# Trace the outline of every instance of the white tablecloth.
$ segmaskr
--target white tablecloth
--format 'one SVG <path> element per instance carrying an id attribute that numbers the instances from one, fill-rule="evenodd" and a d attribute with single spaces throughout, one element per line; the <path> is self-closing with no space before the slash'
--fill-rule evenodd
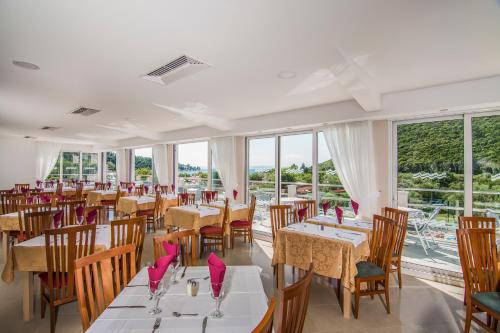
<path id="1" fill-rule="evenodd" d="M 233 211 L 236 211 L 244 209 L 248 209 L 248 205 L 244 204 L 234 203 L 233 204 L 229 204 L 229 208 Z M 215 202 L 211 202 L 210 205 L 211 205 L 223 208 L 225 204 L 225 203 L 221 201 L 217 201 Z"/>
<path id="2" fill-rule="evenodd" d="M 188 278 L 209 276 L 208 267 L 188 267 L 184 278 L 180 280 L 180 272 L 178 275 L 179 283 L 175 285 L 170 285 L 166 294 L 160 301 L 159 306 L 163 311 L 157 315 L 149 315 L 148 312 L 155 304 L 149 300 L 148 288 L 146 286 L 127 288 L 113 301 L 111 305 L 146 305 L 146 308 L 124 309 L 106 309 L 86 332 L 151 332 L 156 317 L 162 317 L 160 328 L 155 332 L 174 332 L 178 333 L 189 332 L 201 332 L 203 317 L 208 316 L 206 333 L 217 332 L 251 332 L 260 321 L 267 310 L 267 300 L 260 277 L 261 268 L 254 266 L 227 266 L 225 281 L 226 295 L 221 303 L 221 311 L 225 312 L 221 319 L 212 319 L 209 314 L 215 309 L 215 301 L 210 297 L 209 286 L 210 280 L 200 280 L 200 289 L 196 297 L 188 296 L 186 292 L 186 282 Z M 148 279 L 146 269 L 142 269 L 135 278 L 131 281 L 130 285 L 147 284 Z M 173 311 L 184 313 L 198 313 L 198 316 L 176 318 L 172 316 Z"/>
<path id="3" fill-rule="evenodd" d="M 197 213 L 200 215 L 200 219 L 207 216 L 218 215 L 220 214 L 220 210 L 216 208 L 212 208 L 205 206 L 198 206 L 198 208 L 197 209 L 195 205 L 191 205 L 187 206 L 179 206 L 178 209 L 182 209 L 188 211 Z"/>
<path id="4" fill-rule="evenodd" d="M 105 249 L 109 249 L 111 244 L 111 229 L 110 225 L 96 225 L 96 234 L 95 245 L 104 245 Z M 37 246 L 45 247 L 45 235 L 41 235 L 14 245 L 16 247 L 39 247 Z"/>
<path id="5" fill-rule="evenodd" d="M 286 227 L 284 229 L 307 234 L 323 237 L 323 238 L 336 239 L 342 241 L 351 242 L 356 247 L 358 246 L 367 239 L 366 233 L 342 229 L 341 228 L 325 227 L 322 229 L 320 225 L 311 224 L 305 223 L 299 224 L 293 224 Z"/>
<path id="6" fill-rule="evenodd" d="M 373 223 L 369 221 L 355 219 L 353 218 L 348 218 L 344 217 L 342 223 L 342 225 L 361 228 L 363 229 L 372 230 L 373 228 Z M 310 218 L 310 219 L 315 221 L 332 224 L 338 224 L 337 218 L 334 216 L 330 216 L 321 215 Z"/>

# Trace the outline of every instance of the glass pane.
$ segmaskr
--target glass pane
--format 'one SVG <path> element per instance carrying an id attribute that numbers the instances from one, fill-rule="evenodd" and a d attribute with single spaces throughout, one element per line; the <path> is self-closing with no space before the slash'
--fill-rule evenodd
<path id="1" fill-rule="evenodd" d="M 60 176 L 60 168 L 61 154 L 60 154 L 54 167 L 47 178 L 47 180 L 58 180 Z"/>
<path id="2" fill-rule="evenodd" d="M 178 153 L 178 166 L 177 187 L 180 192 L 184 192 L 195 193 L 197 201 L 201 199 L 201 191 L 208 188 L 208 142 L 204 141 L 205 142 L 200 142 L 177 145 Z"/>
<path id="3" fill-rule="evenodd" d="M 328 215 L 334 214 L 333 208 L 337 205 L 345 208 L 349 207 L 349 195 L 345 192 L 334 167 L 324 136 L 323 131 L 318 134 L 318 202 L 319 204 L 324 201 L 329 201 L 331 209 L 328 211 Z M 318 212 L 322 212 L 322 210 L 318 208 Z"/>
<path id="4" fill-rule="evenodd" d="M 78 152 L 64 152 L 63 155 L 63 180 L 75 179 L 79 179 L 80 177 L 80 153 Z"/>
<path id="5" fill-rule="evenodd" d="M 254 217 L 254 227 L 271 233 L 271 226 L 270 222 L 269 209 L 270 204 L 275 200 L 275 137 L 270 138 L 266 138 L 250 139 L 248 143 L 248 186 L 249 194 L 255 194 L 257 200 L 256 205 L 256 209 Z"/>
<path id="6" fill-rule="evenodd" d="M 398 206 L 410 211 L 408 235 L 406 239 L 409 246 L 405 246 L 405 260 L 416 261 L 417 263 L 458 272 L 461 270 L 457 252 L 455 230 L 457 226 L 457 219 L 459 215 L 463 215 L 464 195 L 464 127 L 462 119 L 397 125 L 398 174 L 397 185 L 397 194 Z"/>
<path id="7" fill-rule="evenodd" d="M 500 210 L 500 116 L 496 115 L 495 116 L 477 117 L 472 117 L 472 135 L 473 171 L 473 215 L 488 216 L 499 218 Z"/>
<path id="8" fill-rule="evenodd" d="M 94 182 L 98 180 L 98 154 L 96 153 L 82 153 L 82 178 L 83 180 L 94 181 Z"/>
<path id="9" fill-rule="evenodd" d="M 224 199 L 225 197 L 225 191 L 219 174 L 215 166 L 213 159 L 212 160 L 212 190 L 214 190 L 218 191 L 219 195 L 219 199 Z"/>
<path id="10" fill-rule="evenodd" d="M 281 137 L 280 158 L 281 177 L 280 202 L 285 202 L 294 201 L 301 198 L 306 199 L 312 199 L 312 133 L 306 134 L 289 135 Z"/>
<path id="11" fill-rule="evenodd" d="M 152 148 L 142 148 L 134 150 L 135 158 L 135 181 L 137 185 L 143 184 L 150 186 L 152 185 L 153 176 L 152 153 Z"/>
<path id="12" fill-rule="evenodd" d="M 116 182 L 116 176 L 117 178 L 116 169 L 116 152 L 112 151 L 114 152 L 107 152 L 105 153 L 106 157 L 105 170 L 106 178 L 106 182 L 111 181 L 114 185 Z"/>

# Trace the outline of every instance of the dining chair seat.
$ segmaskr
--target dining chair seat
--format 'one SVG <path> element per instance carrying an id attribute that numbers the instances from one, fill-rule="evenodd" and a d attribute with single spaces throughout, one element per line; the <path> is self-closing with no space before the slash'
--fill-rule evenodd
<path id="1" fill-rule="evenodd" d="M 200 233 L 203 235 L 207 235 L 220 234 L 222 231 L 222 227 L 220 226 L 205 226 L 200 229 Z"/>
<path id="2" fill-rule="evenodd" d="M 384 276 L 385 273 L 383 269 L 373 263 L 365 261 L 361 261 L 356 264 L 356 267 L 358 271 L 357 278 L 363 278 L 377 276 Z"/>
<path id="3" fill-rule="evenodd" d="M 60 278 L 57 282 L 56 277 L 56 273 L 53 273 L 54 288 L 59 289 L 67 285 L 67 275 L 66 273 L 62 275 L 62 279 Z M 40 283 L 48 287 L 49 285 L 48 277 L 49 277 L 48 272 L 43 272 L 38 274 L 39 280 L 40 278 Z"/>
<path id="4" fill-rule="evenodd" d="M 472 295 L 472 299 L 477 302 L 486 307 L 492 310 L 497 313 L 500 313 L 500 292 L 479 292 Z"/>
<path id="5" fill-rule="evenodd" d="M 101 200 L 101 205 L 110 206 L 115 205 L 116 201 L 117 200 Z"/>
<path id="6" fill-rule="evenodd" d="M 154 209 L 148 209 L 146 210 L 139 210 L 136 212 L 136 216 L 138 217 L 143 216 L 153 216 L 155 211 Z"/>
<path id="7" fill-rule="evenodd" d="M 249 221 L 245 220 L 235 220 L 230 223 L 231 228 L 232 227 L 249 227 L 253 224 Z"/>
<path id="8" fill-rule="evenodd" d="M 17 241 L 19 242 L 23 242 L 27 240 L 27 237 L 25 233 L 17 233 Z"/>

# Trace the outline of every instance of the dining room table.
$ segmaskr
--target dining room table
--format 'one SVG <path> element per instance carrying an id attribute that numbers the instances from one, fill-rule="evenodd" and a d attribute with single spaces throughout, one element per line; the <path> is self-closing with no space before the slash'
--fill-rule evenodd
<path id="1" fill-rule="evenodd" d="M 63 186 L 62 191 L 63 195 L 67 195 L 71 196 L 76 194 L 76 187 L 73 187 Z M 95 185 L 84 185 L 82 191 L 83 194 L 87 194 L 91 191 L 95 189 Z M 52 187 L 43 188 L 42 192 L 51 194 L 56 192 L 56 186 Z"/>
<path id="2" fill-rule="evenodd" d="M 228 222 L 226 226 L 225 235 L 230 235 L 230 227 L 229 223 L 233 221 L 240 220 L 247 220 L 249 212 L 249 206 L 246 204 L 233 202 L 228 205 Z M 215 201 L 202 205 L 204 206 L 211 207 L 219 209 L 222 213 L 225 205 L 225 201 Z"/>
<path id="3" fill-rule="evenodd" d="M 326 226 L 330 227 L 356 231 L 366 233 L 370 242 L 373 229 L 373 222 L 367 219 L 357 218 L 344 217 L 340 224 L 336 216 L 324 215 L 319 215 L 310 218 L 306 220 L 306 224 L 307 223 Z"/>
<path id="4" fill-rule="evenodd" d="M 262 270 L 259 266 L 227 266 L 224 281 L 223 293 L 220 309 L 223 313 L 222 318 L 212 318 L 211 313 L 215 308 L 215 301 L 211 298 L 210 285 L 210 279 L 202 279 L 210 275 L 208 266 L 188 266 L 184 278 L 177 277 L 178 284 L 169 284 L 164 295 L 160 297 L 158 306 L 162 311 L 154 316 L 147 313 L 155 304 L 155 300 L 150 298 L 148 287 L 148 277 L 147 268 L 143 268 L 137 274 L 123 290 L 93 323 L 87 331 L 88 333 L 125 331 L 142 332 L 152 332 L 156 320 L 160 323 L 155 332 L 175 332 L 179 333 L 190 332 L 220 333 L 227 332 L 250 332 L 256 327 L 267 310 L 268 300 L 264 290 L 260 274 Z M 187 283 L 188 279 L 196 279 L 199 283 L 199 289 L 196 296 L 190 296 L 187 292 Z M 188 313 L 194 315 L 177 317 L 173 313 Z M 203 322 L 206 317 L 206 331 L 202 330 Z M 120 308 L 120 306 L 138 306 L 135 308 Z"/>
<path id="5" fill-rule="evenodd" d="M 370 252 L 367 233 L 363 232 L 311 223 L 295 223 L 278 230 L 273 245 L 274 249 L 272 263 L 277 266 L 277 280 L 279 289 L 284 287 L 284 265 L 289 265 L 304 270 L 308 269 L 312 261 L 314 273 L 321 276 L 341 280 L 342 286 L 342 293 L 338 296 L 342 298 L 343 317 L 347 319 L 351 317 L 351 294 L 355 288 L 354 279 L 357 273 L 356 263 L 367 258 Z"/>
<path id="6" fill-rule="evenodd" d="M 26 321 L 33 319 L 33 301 L 34 297 L 33 293 L 34 275 L 35 272 L 47 272 L 47 266 L 45 242 L 45 235 L 41 235 L 22 242 L 18 243 L 13 246 L 6 259 L 6 263 L 2 273 L 2 280 L 7 283 L 14 281 L 15 272 L 19 272 L 22 276 L 23 294 L 23 319 Z M 111 225 L 96 225 L 95 249 L 94 252 L 99 252 L 109 249 L 111 245 Z"/>
<path id="7" fill-rule="evenodd" d="M 222 221 L 222 211 L 218 208 L 210 207 L 202 205 L 183 205 L 185 206 L 172 207 L 166 212 L 165 219 L 165 225 L 186 229 L 194 229 L 198 235 L 200 229 L 205 226 L 220 224 Z"/>
<path id="8" fill-rule="evenodd" d="M 156 196 L 151 194 L 152 195 L 143 195 L 139 196 L 133 195 L 121 197 L 117 205 L 117 211 L 127 215 L 135 216 L 138 210 L 149 210 L 155 208 Z M 177 206 L 177 197 L 172 194 L 161 194 L 160 215 L 165 215 L 166 211 L 171 207 Z"/>
<path id="9" fill-rule="evenodd" d="M 87 193 L 86 204 L 89 206 L 95 205 L 99 205 L 102 200 L 115 200 L 116 196 L 117 190 L 112 189 L 108 190 L 94 190 L 96 189 L 92 190 Z M 127 196 L 128 194 L 127 190 L 123 189 L 120 189 L 121 194 L 119 195 L 123 196 Z"/>

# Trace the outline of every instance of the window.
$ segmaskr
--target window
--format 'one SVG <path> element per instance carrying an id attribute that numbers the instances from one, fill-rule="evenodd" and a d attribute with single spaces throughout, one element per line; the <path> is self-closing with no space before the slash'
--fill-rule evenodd
<path id="1" fill-rule="evenodd" d="M 299 198 L 308 199 L 312 199 L 313 184 L 312 183 L 312 153 L 313 149 L 312 140 L 313 136 L 312 133 L 300 134 L 280 136 L 280 196 L 282 202 L 289 200 L 293 201 Z"/>
<path id="2" fill-rule="evenodd" d="M 219 199 L 221 199 L 225 198 L 225 191 L 223 186 L 222 181 L 214 163 L 213 158 L 212 159 L 212 168 L 211 175 L 212 173 L 211 186 L 211 190 L 216 191 L 218 191 L 219 195 Z"/>
<path id="3" fill-rule="evenodd" d="M 135 164 L 135 182 L 138 184 L 142 184 L 146 185 L 151 186 L 153 182 L 153 171 L 152 152 L 152 148 L 141 148 L 134 150 Z"/>
<path id="4" fill-rule="evenodd" d="M 201 191 L 208 188 L 208 141 L 200 142 L 181 144 L 176 145 L 177 153 L 177 189 L 181 192 L 195 193 L 198 201 L 201 197 Z"/>
<path id="5" fill-rule="evenodd" d="M 98 154 L 96 153 L 82 153 L 82 178 L 83 180 L 94 181 L 94 182 L 98 180 Z"/>
<path id="6" fill-rule="evenodd" d="M 59 154 L 59 156 L 52 170 L 47 178 L 47 180 L 58 180 L 60 179 L 61 165 L 61 154 Z"/>
<path id="7" fill-rule="evenodd" d="M 105 168 L 105 178 L 106 182 L 109 182 L 116 183 L 117 176 L 116 169 L 116 152 L 106 152 L 104 153 L 105 157 L 105 161 L 106 161 L 104 168 Z"/>
<path id="8" fill-rule="evenodd" d="M 80 152 L 63 152 L 62 171 L 62 180 L 76 179 L 80 179 Z"/>

